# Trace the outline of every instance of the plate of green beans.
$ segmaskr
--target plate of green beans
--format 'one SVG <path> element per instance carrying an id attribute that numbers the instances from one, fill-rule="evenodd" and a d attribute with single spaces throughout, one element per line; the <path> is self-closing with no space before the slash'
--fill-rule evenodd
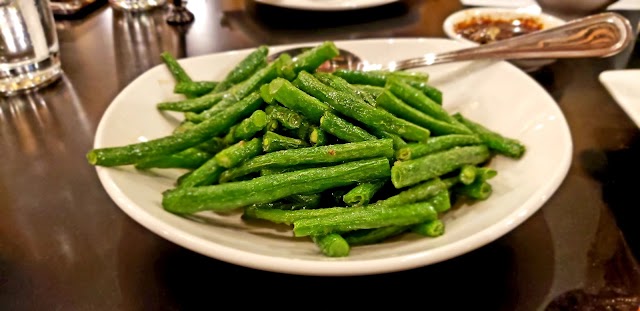
<path id="1" fill-rule="evenodd" d="M 158 56 L 163 62 L 139 76 L 119 93 L 102 116 L 92 148 L 86 152 L 87 163 L 94 166 L 105 191 L 126 214 L 156 234 L 183 247 L 226 262 L 262 270 L 303 275 L 366 275 L 412 269 L 450 259 L 490 243 L 519 225 L 544 205 L 565 178 L 572 159 L 572 139 L 566 120 L 552 97 L 524 72 L 505 61 L 477 61 L 446 64 L 405 71 L 365 71 L 342 69 L 331 72 L 319 71 L 323 63 L 338 56 L 340 48 L 354 52 L 374 64 L 467 46 L 449 39 L 423 38 L 419 39 L 377 39 L 320 42 L 281 46 L 266 46 L 180 59 L 166 52 Z M 311 46 L 303 53 L 293 57 L 285 53 L 272 60 L 268 56 L 296 46 Z"/>

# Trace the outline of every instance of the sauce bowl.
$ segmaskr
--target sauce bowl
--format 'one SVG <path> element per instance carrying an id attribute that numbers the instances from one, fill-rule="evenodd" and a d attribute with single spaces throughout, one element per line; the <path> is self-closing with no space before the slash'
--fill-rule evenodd
<path id="1" fill-rule="evenodd" d="M 484 7 L 482 8 L 474 8 L 458 11 L 452 14 L 446 18 L 443 24 L 443 30 L 449 38 L 463 42 L 475 44 L 485 44 L 523 34 L 551 28 L 562 25 L 565 21 L 552 15 L 544 13 L 536 8 L 496 8 Z M 514 60 L 510 62 L 528 72 L 537 70 L 541 67 L 553 63 L 556 59 L 542 59 Z"/>

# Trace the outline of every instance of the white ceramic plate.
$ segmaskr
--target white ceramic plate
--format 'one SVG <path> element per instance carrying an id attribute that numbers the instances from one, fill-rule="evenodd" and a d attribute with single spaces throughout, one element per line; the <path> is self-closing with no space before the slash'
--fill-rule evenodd
<path id="1" fill-rule="evenodd" d="M 256 2 L 282 7 L 301 10 L 322 11 L 337 11 L 361 9 L 379 6 L 398 1 L 396 0 L 256 0 Z"/>
<path id="2" fill-rule="evenodd" d="M 614 99 L 628 115 L 637 126 L 640 127 L 640 69 L 627 69 L 623 70 L 611 70 L 602 72 L 599 76 L 599 79 Z"/>
<path id="3" fill-rule="evenodd" d="M 521 140 L 529 149 L 520 161 L 498 156 L 490 165 L 500 173 L 492 181 L 494 192 L 488 200 L 454 210 L 445 216 L 446 234 L 437 238 L 423 238 L 408 234 L 381 244 L 353 247 L 348 258 L 330 258 L 320 254 L 314 243 L 304 238 L 294 238 L 291 231 L 246 224 L 241 221 L 239 213 L 231 215 L 203 214 L 207 221 L 197 222 L 164 211 L 161 206 L 162 192 L 173 187 L 174 181 L 184 171 L 174 170 L 159 170 L 152 173 L 142 173 L 129 166 L 111 168 L 97 167 L 97 173 L 106 191 L 121 209 L 135 220 L 153 232 L 184 247 L 220 260 L 252 268 L 285 273 L 311 275 L 360 275 L 399 271 L 436 263 L 465 253 L 487 244 L 513 229 L 539 209 L 558 187 L 566 175 L 572 157 L 572 142 L 569 128 L 561 111 L 548 93 L 525 73 L 506 62 L 466 62 L 440 65 L 428 68 L 432 84 L 443 91 L 445 108 L 452 112 L 459 112 L 507 136 Z M 118 146 L 168 135 L 179 122 L 173 116 L 167 117 L 156 110 L 155 104 L 172 98 L 173 79 L 165 67 L 160 64 L 139 76 L 116 97 L 103 116 L 95 137 L 95 147 Z M 352 51 L 373 62 L 383 62 L 411 57 L 425 53 L 461 48 L 468 45 L 448 39 L 378 39 L 354 41 L 335 41 L 338 47 Z M 251 50 L 241 50 L 179 60 L 187 71 L 195 80 L 220 79 Z M 299 45 L 271 47 L 272 52 Z"/>

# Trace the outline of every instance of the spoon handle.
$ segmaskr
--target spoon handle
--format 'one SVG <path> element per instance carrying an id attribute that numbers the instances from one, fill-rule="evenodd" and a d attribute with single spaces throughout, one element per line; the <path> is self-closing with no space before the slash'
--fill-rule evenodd
<path id="1" fill-rule="evenodd" d="M 421 57 L 393 62 L 386 65 L 386 70 L 401 70 L 457 61 L 481 59 L 530 59 L 553 58 L 604 57 L 615 55 L 625 48 L 633 39 L 630 22 L 624 17 L 616 13 L 608 12 L 593 15 L 574 20 L 560 26 L 487 44 L 464 49 L 441 53 L 428 53 Z"/>

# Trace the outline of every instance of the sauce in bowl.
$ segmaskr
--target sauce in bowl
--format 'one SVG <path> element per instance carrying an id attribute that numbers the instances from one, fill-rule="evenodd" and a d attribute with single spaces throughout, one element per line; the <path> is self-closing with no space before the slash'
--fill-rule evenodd
<path id="1" fill-rule="evenodd" d="M 526 17 L 528 16 L 509 18 L 499 18 L 491 16 L 475 16 L 468 19 L 458 22 L 454 26 L 454 31 L 465 39 L 481 44 L 502 40 L 516 36 L 544 29 L 544 23 L 536 17 Z"/>
<path id="2" fill-rule="evenodd" d="M 527 9 L 499 8 L 484 7 L 482 8 L 473 8 L 457 11 L 448 16 L 443 23 L 443 30 L 450 39 L 468 43 L 473 43 L 481 45 L 514 37 L 538 31 L 545 30 L 565 24 L 564 20 L 549 14 Z M 534 71 L 545 65 L 553 63 L 556 59 L 524 59 L 510 61 L 515 65 L 528 72 Z"/>

